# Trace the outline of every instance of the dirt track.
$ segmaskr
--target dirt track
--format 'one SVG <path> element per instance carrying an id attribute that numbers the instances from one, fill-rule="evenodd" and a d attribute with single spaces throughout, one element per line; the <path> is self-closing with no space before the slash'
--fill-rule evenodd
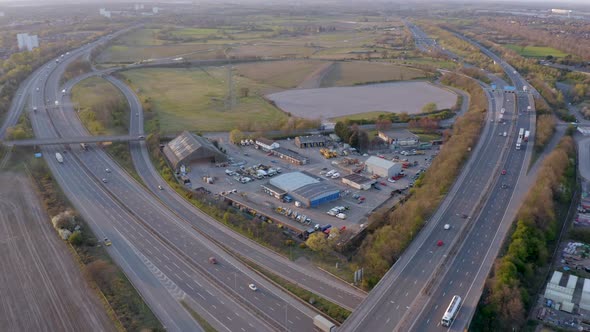
<path id="1" fill-rule="evenodd" d="M 320 88 L 322 80 L 325 76 L 332 68 L 334 64 L 333 62 L 326 62 L 313 72 L 304 79 L 297 87 L 299 89 L 309 89 Z"/>
<path id="2" fill-rule="evenodd" d="M 0 326 L 2 331 L 115 331 L 113 324 L 105 312 L 95 293 L 89 288 L 65 243 L 60 239 L 52 228 L 49 220 L 27 178 L 21 175 L 2 173 L 0 177 Z"/>

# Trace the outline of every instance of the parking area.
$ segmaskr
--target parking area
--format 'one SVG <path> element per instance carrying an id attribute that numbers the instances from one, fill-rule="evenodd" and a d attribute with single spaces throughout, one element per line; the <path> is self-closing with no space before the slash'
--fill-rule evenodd
<path id="1" fill-rule="evenodd" d="M 416 179 L 431 163 L 432 159 L 438 152 L 438 147 L 412 152 L 412 149 L 385 150 L 378 153 L 360 154 L 345 144 L 330 141 L 325 147 L 298 148 L 293 139 L 277 141 L 282 149 L 296 153 L 298 158 L 305 159 L 306 163 L 302 165 L 296 165 L 270 152 L 255 148 L 254 144 L 244 146 L 229 144 L 224 144 L 229 160 L 224 164 L 194 163 L 188 168 L 187 175 L 191 180 L 192 188 L 204 187 L 213 194 L 222 195 L 244 207 L 300 232 L 304 232 L 317 225 L 321 227 L 330 226 L 354 234 L 367 225 L 368 216 L 377 208 L 386 202 L 393 204 L 406 196 Z M 323 184 L 328 184 L 340 189 L 340 198 L 330 202 L 323 203 L 316 207 L 306 207 L 295 199 L 279 197 L 265 189 L 271 178 L 293 172 L 300 172 Z M 370 156 L 396 162 L 402 165 L 401 172 L 394 177 L 378 177 L 368 173 L 364 164 Z M 342 178 L 352 174 L 357 174 L 374 183 L 366 190 L 356 189 L 344 183 Z M 329 211 L 337 206 L 343 210 L 333 215 Z M 333 153 L 326 153 L 327 149 Z"/>

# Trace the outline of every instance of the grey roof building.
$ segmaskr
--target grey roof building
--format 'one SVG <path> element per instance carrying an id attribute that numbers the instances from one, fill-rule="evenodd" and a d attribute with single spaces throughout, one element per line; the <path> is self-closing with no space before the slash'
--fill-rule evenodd
<path id="1" fill-rule="evenodd" d="M 163 150 L 164 154 L 174 169 L 178 169 L 181 164 L 187 164 L 193 161 L 201 160 L 218 161 L 224 161 L 226 158 L 224 154 L 220 151 L 207 139 L 201 136 L 195 135 L 187 131 L 184 131 L 177 137 L 164 146 Z"/>
<path id="2" fill-rule="evenodd" d="M 290 172 L 292 173 L 287 173 L 271 178 L 269 182 L 276 187 L 289 192 L 299 189 L 299 188 L 309 184 L 318 183 L 318 180 L 303 173 L 299 172 Z"/>

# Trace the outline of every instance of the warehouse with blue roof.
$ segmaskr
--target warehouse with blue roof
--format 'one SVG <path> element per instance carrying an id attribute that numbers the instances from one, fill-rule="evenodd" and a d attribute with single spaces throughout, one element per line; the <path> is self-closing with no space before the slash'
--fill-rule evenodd
<path id="1" fill-rule="evenodd" d="M 336 200 L 340 197 L 340 189 L 326 181 L 322 179 L 318 179 L 301 172 L 291 172 L 274 177 L 269 181 L 271 185 L 286 192 L 295 200 L 300 202 L 307 207 L 317 207 L 321 204 Z"/>

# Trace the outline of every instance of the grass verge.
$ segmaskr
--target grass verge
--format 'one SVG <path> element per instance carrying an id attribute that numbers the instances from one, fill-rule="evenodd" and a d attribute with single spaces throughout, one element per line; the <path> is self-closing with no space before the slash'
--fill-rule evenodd
<path id="1" fill-rule="evenodd" d="M 191 315 L 199 324 L 202 327 L 205 332 L 217 332 L 217 330 L 212 326 L 201 316 L 194 310 L 184 301 L 180 301 L 181 304 Z"/>

